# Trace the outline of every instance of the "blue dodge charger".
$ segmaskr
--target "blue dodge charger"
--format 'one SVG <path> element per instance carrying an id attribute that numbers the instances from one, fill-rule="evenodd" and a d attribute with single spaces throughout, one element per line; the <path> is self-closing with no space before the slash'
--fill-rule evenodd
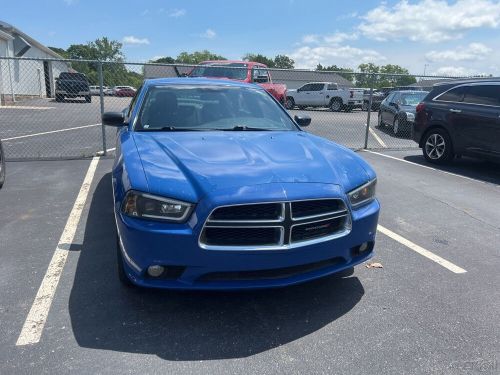
<path id="1" fill-rule="evenodd" d="M 145 80 L 127 110 L 103 114 L 103 124 L 118 127 L 116 155 L 112 176 L 117 233 L 118 267 L 120 279 L 125 285 L 177 289 L 242 289 L 286 286 L 326 276 L 352 267 L 372 257 L 380 205 L 375 197 L 376 176 L 372 168 L 355 153 L 330 141 L 302 131 L 300 126 L 308 126 L 312 119 L 306 116 L 291 117 L 275 99 L 259 86 L 223 80 L 177 78 Z"/>

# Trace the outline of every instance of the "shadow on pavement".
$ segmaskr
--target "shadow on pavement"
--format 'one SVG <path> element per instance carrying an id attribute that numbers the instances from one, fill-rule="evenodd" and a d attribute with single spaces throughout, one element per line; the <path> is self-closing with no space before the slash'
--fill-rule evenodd
<path id="1" fill-rule="evenodd" d="M 437 165 L 427 162 L 421 153 L 418 155 L 413 155 L 405 156 L 404 160 L 425 166 L 429 166 L 433 168 L 467 177 L 486 182 L 496 184 L 500 184 L 500 164 L 482 160 L 465 157 L 459 159 L 455 159 L 450 163 L 443 165 Z"/>
<path id="2" fill-rule="evenodd" d="M 332 277 L 299 286 L 282 289 L 239 293 L 175 292 L 140 289 L 129 290 L 120 286 L 116 273 L 115 228 L 112 206 L 111 175 L 107 174 L 100 181 L 93 196 L 69 305 L 73 331 L 79 345 L 88 348 L 126 352 L 155 354 L 162 358 L 170 360 L 202 360 L 245 357 L 283 345 L 320 329 L 347 313 L 361 300 L 365 290 L 357 277 Z"/>

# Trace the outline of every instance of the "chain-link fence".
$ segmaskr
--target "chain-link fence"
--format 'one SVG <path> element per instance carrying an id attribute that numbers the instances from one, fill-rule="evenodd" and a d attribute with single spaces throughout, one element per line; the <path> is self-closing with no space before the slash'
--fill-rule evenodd
<path id="1" fill-rule="evenodd" d="M 274 69 L 233 64 L 222 66 L 207 65 L 203 66 L 106 62 L 97 61 L 13 58 L 0 58 L 0 135 L 8 159 L 78 158 L 89 157 L 113 148 L 115 144 L 115 132 L 100 125 L 103 111 L 120 111 L 128 106 L 137 89 L 145 78 L 196 76 L 217 77 L 252 82 L 261 85 L 281 102 L 292 115 L 305 112 L 313 119 L 307 130 L 353 149 L 370 148 L 413 148 L 417 146 L 411 139 L 410 130 L 416 106 L 433 84 L 446 78 L 397 75 Z"/>

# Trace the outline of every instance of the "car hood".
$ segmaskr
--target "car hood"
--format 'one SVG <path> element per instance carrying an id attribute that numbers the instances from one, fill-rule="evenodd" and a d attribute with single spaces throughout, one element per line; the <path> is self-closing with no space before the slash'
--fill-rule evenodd
<path id="1" fill-rule="evenodd" d="M 149 190 L 152 193 L 190 201 L 196 201 L 211 191 L 233 187 L 250 186 L 273 183 L 320 183 L 341 185 L 346 191 L 356 187 L 374 177 L 374 173 L 361 158 L 354 153 L 334 143 L 307 133 L 291 131 L 281 132 L 169 132 L 159 133 L 133 132 L 136 145 L 143 167 Z"/>

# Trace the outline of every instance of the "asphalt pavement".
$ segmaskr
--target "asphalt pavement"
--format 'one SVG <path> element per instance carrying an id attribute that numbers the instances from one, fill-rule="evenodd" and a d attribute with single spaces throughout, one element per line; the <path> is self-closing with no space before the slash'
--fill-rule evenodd
<path id="1" fill-rule="evenodd" d="M 378 197 L 382 206 L 380 223 L 389 235 L 378 232 L 375 257 L 369 263 L 379 262 L 384 268 L 356 267 L 352 275 L 338 276 L 284 289 L 239 293 L 186 293 L 145 290 L 128 290 L 121 287 L 116 276 L 115 237 L 110 174 L 112 158 L 100 158 L 71 244 L 67 244 L 67 257 L 38 343 L 17 345 L 28 315 L 74 205 L 91 162 L 86 160 L 8 162 L 7 181 L 0 193 L 0 255 L 0 279 L 3 286 L 0 290 L 0 373 L 11 374 L 45 373 L 71 373 L 280 374 L 380 374 L 440 374 L 499 373 L 500 343 L 499 241 L 500 237 L 500 173 L 498 165 L 464 158 L 453 165 L 437 169 L 426 165 L 419 151 L 359 152 L 378 172 Z M 444 266 L 438 259 L 444 259 L 467 272 L 457 274 Z"/>

